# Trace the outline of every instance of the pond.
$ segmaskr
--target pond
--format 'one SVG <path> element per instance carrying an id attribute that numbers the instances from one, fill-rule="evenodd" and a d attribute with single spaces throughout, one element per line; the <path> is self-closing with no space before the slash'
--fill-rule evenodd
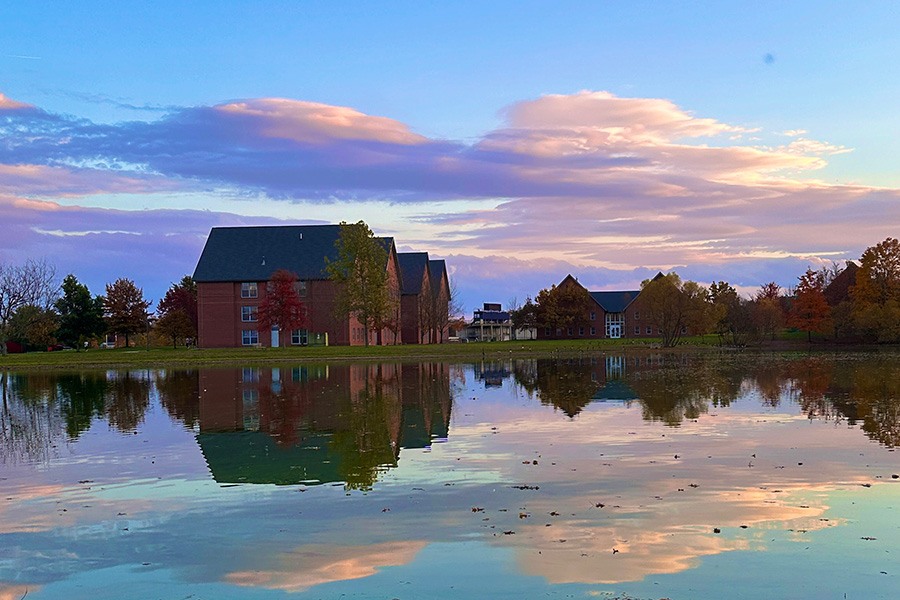
<path id="1" fill-rule="evenodd" d="M 896 598 L 900 585 L 900 406 L 900 354 L 797 354 L 711 353 L 638 354 L 468 363 L 303 364 L 225 369 L 3 373 L 0 377 L 0 599 L 365 598 L 526 598 L 693 599 Z"/>

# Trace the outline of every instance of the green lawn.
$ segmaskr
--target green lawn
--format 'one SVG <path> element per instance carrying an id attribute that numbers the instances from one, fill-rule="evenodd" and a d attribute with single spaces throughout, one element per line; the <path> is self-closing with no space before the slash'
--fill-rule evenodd
<path id="1" fill-rule="evenodd" d="M 503 342 L 457 343 L 437 345 L 363 346 L 347 346 L 284 348 L 176 349 L 169 347 L 114 349 L 95 349 L 84 351 L 37 352 L 0 357 L 0 368 L 67 368 L 225 365 L 334 360 L 418 360 L 522 356 L 577 355 L 592 352 L 660 348 L 659 339 L 618 339 L 614 340 L 537 340 Z M 682 345 L 688 347 L 715 345 L 715 336 L 684 338 Z"/>

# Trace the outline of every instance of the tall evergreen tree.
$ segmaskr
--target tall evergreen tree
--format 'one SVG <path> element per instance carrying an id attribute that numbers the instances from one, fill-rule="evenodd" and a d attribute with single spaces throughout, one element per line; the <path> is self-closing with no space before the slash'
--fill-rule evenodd
<path id="1" fill-rule="evenodd" d="M 102 296 L 92 298 L 87 286 L 78 282 L 77 278 L 72 273 L 64 278 L 62 286 L 63 296 L 54 304 L 59 317 L 59 328 L 56 337 L 62 342 L 80 349 L 84 342 L 102 334 L 107 330 L 103 315 L 103 306 L 104 300 Z"/>

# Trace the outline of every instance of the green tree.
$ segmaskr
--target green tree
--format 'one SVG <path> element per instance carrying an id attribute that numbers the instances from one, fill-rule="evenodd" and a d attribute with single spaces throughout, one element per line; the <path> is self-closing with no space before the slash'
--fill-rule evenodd
<path id="1" fill-rule="evenodd" d="M 106 295 L 104 301 L 104 313 L 110 330 L 116 333 L 125 335 L 126 348 L 129 344 L 130 335 L 142 331 L 148 327 L 148 318 L 147 309 L 152 303 L 144 299 L 142 290 L 135 285 L 133 281 L 126 278 L 120 278 L 115 283 L 106 285 Z"/>
<path id="2" fill-rule="evenodd" d="M 511 311 L 510 315 L 513 327 L 517 330 L 524 329 L 530 329 L 538 327 L 538 307 L 533 301 L 531 297 L 527 297 L 524 305 Z"/>
<path id="3" fill-rule="evenodd" d="M 336 284 L 338 291 L 335 304 L 335 314 L 339 319 L 354 315 L 366 330 L 365 345 L 369 345 L 369 331 L 380 329 L 394 314 L 398 299 L 391 293 L 388 269 L 388 251 L 363 220 L 354 224 L 340 223 L 340 236 L 335 245 L 339 255 L 335 261 L 327 263 L 326 270 L 331 280 Z"/>
<path id="4" fill-rule="evenodd" d="M 719 337 L 720 343 L 725 343 L 733 346 L 742 347 L 758 339 L 758 330 L 752 318 L 749 301 L 740 297 L 734 287 L 723 281 L 712 283 L 709 289 L 709 297 L 712 304 L 714 328 Z"/>
<path id="5" fill-rule="evenodd" d="M 57 338 L 63 343 L 73 346 L 79 351 L 85 341 L 103 334 L 107 330 L 103 315 L 103 306 L 104 300 L 102 296 L 91 297 L 87 286 L 78 282 L 77 278 L 71 273 L 64 278 L 62 286 L 62 297 L 56 302 L 55 307 L 59 317 L 59 328 L 57 332 Z"/>

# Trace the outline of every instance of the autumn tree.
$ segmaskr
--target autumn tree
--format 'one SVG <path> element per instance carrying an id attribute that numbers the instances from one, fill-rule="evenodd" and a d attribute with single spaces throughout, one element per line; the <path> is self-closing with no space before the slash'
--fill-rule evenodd
<path id="1" fill-rule="evenodd" d="M 356 317 L 366 330 L 365 345 L 369 345 L 369 331 L 380 329 L 396 312 L 395 307 L 399 300 L 391 293 L 387 268 L 388 251 L 363 220 L 354 224 L 340 223 L 340 235 L 335 244 L 338 254 L 336 261 L 327 261 L 326 270 L 330 278 L 338 288 L 335 304 L 335 313 L 338 318 Z"/>
<path id="2" fill-rule="evenodd" d="M 738 295 L 734 287 L 723 281 L 711 283 L 709 290 L 709 298 L 712 305 L 714 325 L 714 330 L 718 334 L 720 342 L 733 346 L 742 347 L 758 339 L 758 330 L 752 319 L 750 302 Z"/>
<path id="3" fill-rule="evenodd" d="M 900 242 L 892 237 L 866 250 L 862 255 L 854 286 L 850 288 L 850 294 L 853 300 L 854 323 L 858 329 L 881 342 L 900 342 Z"/>
<path id="4" fill-rule="evenodd" d="M 795 290 L 792 307 L 789 316 L 790 325 L 802 331 L 807 331 L 809 343 L 811 342 L 811 332 L 823 332 L 829 322 L 830 314 L 830 309 L 825 298 L 821 280 L 813 269 L 807 269 L 806 273 L 798 278 L 799 282 Z"/>
<path id="5" fill-rule="evenodd" d="M 73 346 L 79 351 L 84 342 L 103 334 L 107 329 L 103 314 L 103 308 L 104 300 L 102 296 L 92 297 L 87 286 L 78 282 L 77 278 L 72 273 L 64 278 L 62 285 L 62 295 L 55 304 L 55 308 L 58 314 L 59 326 L 57 337 L 61 342 Z"/>
<path id="6" fill-rule="evenodd" d="M 159 317 L 155 325 L 154 330 L 164 337 L 171 340 L 173 344 L 173 348 L 177 348 L 178 342 L 186 343 L 188 338 L 196 337 L 196 329 L 189 316 L 182 309 L 176 309 L 168 312 Z"/>
<path id="7" fill-rule="evenodd" d="M 45 309 L 32 305 L 28 305 L 19 308 L 11 320 L 10 327 L 10 339 L 22 342 L 26 345 L 35 348 L 45 348 L 55 343 L 56 339 L 55 334 L 58 328 L 58 322 L 56 312 L 51 308 Z"/>
<path id="8" fill-rule="evenodd" d="M 258 319 L 261 329 L 276 329 L 281 332 L 290 332 L 297 329 L 305 329 L 307 321 L 306 308 L 302 301 L 298 288 L 298 276 L 293 272 L 283 269 L 279 269 L 272 274 L 268 282 L 266 296 L 260 304 L 258 311 Z"/>
<path id="9" fill-rule="evenodd" d="M 861 257 L 859 270 L 856 276 L 856 282 L 850 291 L 855 303 L 859 306 L 863 306 L 871 304 L 883 304 L 890 300 L 900 298 L 900 242 L 892 237 L 872 247 L 867 248 Z"/>
<path id="10" fill-rule="evenodd" d="M 777 283 L 772 282 L 762 285 L 754 298 L 752 309 L 752 318 L 761 332 L 769 334 L 774 341 L 777 330 L 784 325 L 784 314 L 780 289 Z"/>
<path id="11" fill-rule="evenodd" d="M 104 315 L 110 330 L 115 333 L 124 335 L 126 348 L 129 344 L 130 335 L 140 332 L 149 326 L 147 309 L 152 303 L 144 299 L 142 289 L 137 287 L 134 282 L 126 278 L 120 278 L 115 283 L 106 285 L 106 295 L 104 299 Z"/>
<path id="12" fill-rule="evenodd" d="M 554 285 L 549 289 L 542 289 L 537 296 L 537 322 L 539 326 L 556 330 L 566 328 L 585 318 L 585 313 L 589 310 L 591 299 L 588 291 L 582 285 L 573 285 L 558 286 Z"/>
<path id="13" fill-rule="evenodd" d="M 48 310 L 56 299 L 59 287 L 55 267 L 46 261 L 30 259 L 21 265 L 0 264 L 0 355 L 6 355 L 12 320 L 19 309 L 26 306 L 33 306 L 43 310 Z M 20 322 L 20 326 L 28 324 Z"/>
<path id="14" fill-rule="evenodd" d="M 699 327 L 708 327 L 709 313 L 706 289 L 694 282 L 682 282 L 678 275 L 673 272 L 666 275 L 661 275 L 643 282 L 641 292 L 638 301 L 642 312 L 646 314 L 648 319 L 662 334 L 663 347 L 673 347 L 678 344 L 689 323 Z"/>
<path id="15" fill-rule="evenodd" d="M 185 275 L 178 283 L 174 283 L 170 286 L 162 300 L 158 303 L 157 310 L 158 315 L 162 317 L 174 311 L 181 311 L 189 318 L 194 330 L 195 336 L 198 325 L 198 312 L 197 289 L 196 284 L 190 275 Z"/>

